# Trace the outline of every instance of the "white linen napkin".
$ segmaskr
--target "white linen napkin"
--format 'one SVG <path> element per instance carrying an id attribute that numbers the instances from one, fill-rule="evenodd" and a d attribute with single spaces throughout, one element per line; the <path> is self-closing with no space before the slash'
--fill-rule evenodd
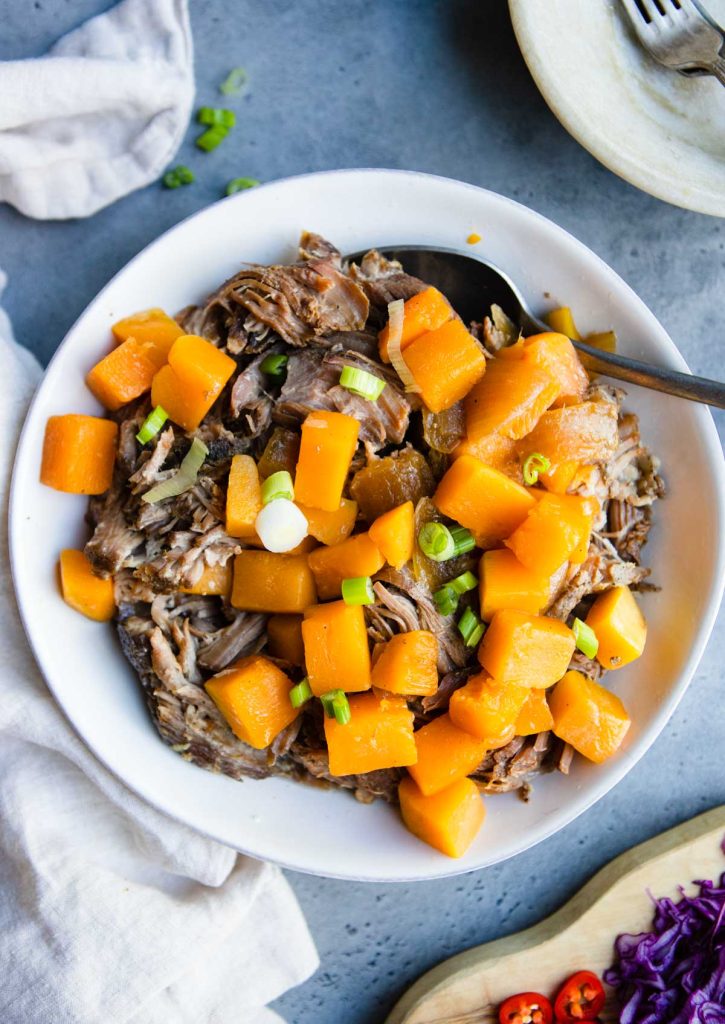
<path id="1" fill-rule="evenodd" d="M 57 219 L 86 216 L 156 179 L 176 152 L 188 124 L 194 93 L 192 42 L 186 0 L 126 0 L 62 38 L 44 58 L 0 62 L 0 198 L 32 218 Z"/>

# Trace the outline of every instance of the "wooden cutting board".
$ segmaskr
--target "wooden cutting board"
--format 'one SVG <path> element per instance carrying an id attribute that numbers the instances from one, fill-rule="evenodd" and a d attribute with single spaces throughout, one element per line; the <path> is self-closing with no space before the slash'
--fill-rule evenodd
<path id="1" fill-rule="evenodd" d="M 498 1005 L 509 995 L 529 989 L 551 995 L 565 978 L 577 969 L 590 969 L 600 975 L 612 963 L 614 938 L 622 931 L 638 933 L 651 927 L 653 909 L 648 890 L 655 896 L 677 896 L 679 884 L 694 892 L 691 880 L 718 878 L 725 869 L 725 857 L 721 845 L 725 836 L 725 806 L 720 806 L 624 853 L 599 872 L 573 899 L 557 912 L 530 929 L 472 949 L 445 961 L 421 977 L 396 1005 L 385 1024 L 496 1024 Z M 603 1024 L 614 1024 L 617 1014 L 610 1003 L 602 1015 Z"/>

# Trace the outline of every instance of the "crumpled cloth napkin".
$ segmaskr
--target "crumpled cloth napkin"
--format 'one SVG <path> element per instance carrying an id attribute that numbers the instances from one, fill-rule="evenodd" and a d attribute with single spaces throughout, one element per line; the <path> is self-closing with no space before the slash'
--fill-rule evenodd
<path id="1" fill-rule="evenodd" d="M 0 308 L 0 634 L 0 965 L 0 1020 L 5 1024 L 226 1024 L 271 1024 L 282 1019 L 264 1005 L 309 976 L 318 965 L 315 949 L 295 897 L 278 868 L 242 856 L 165 817 L 124 788 L 82 744 L 50 696 L 26 641 L 13 594 L 8 557 L 7 516 L 8 485 L 18 433 L 30 398 L 40 376 L 40 368 L 30 353 L 13 342 L 8 319 Z M 0 270 L 0 295 L 6 281 Z"/>
<path id="2" fill-rule="evenodd" d="M 6 201 L 28 216 L 47 220 L 90 215 L 122 196 L 155 180 L 176 152 L 188 124 L 194 93 L 193 52 L 186 0 L 124 0 L 115 7 L 66 35 L 43 58 L 0 62 L 0 201 Z"/>

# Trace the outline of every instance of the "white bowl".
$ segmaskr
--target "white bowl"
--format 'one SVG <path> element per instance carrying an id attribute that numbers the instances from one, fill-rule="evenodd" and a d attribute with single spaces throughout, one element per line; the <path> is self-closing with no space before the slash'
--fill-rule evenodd
<path id="1" fill-rule="evenodd" d="M 93 623 L 66 606 L 57 592 L 55 569 L 59 549 L 83 543 L 86 500 L 40 486 L 37 474 L 46 417 L 65 412 L 97 413 L 100 409 L 84 385 L 84 375 L 107 345 L 111 322 L 135 310 L 156 305 L 172 311 L 201 298 L 246 261 L 292 260 L 301 229 L 320 231 L 344 251 L 397 243 L 424 243 L 466 250 L 466 237 L 475 230 L 484 237 L 477 249 L 512 274 L 536 309 L 551 303 L 571 304 L 584 331 L 616 328 L 623 352 L 679 369 L 687 368 L 665 331 L 628 286 L 588 249 L 556 225 L 511 200 L 466 184 L 416 173 L 381 170 L 349 170 L 303 176 L 266 185 L 219 202 L 171 229 L 132 260 L 103 290 L 75 324 L 54 357 L 32 405 L 18 449 L 11 496 L 10 539 L 15 586 L 29 639 L 50 687 L 72 724 L 98 758 L 132 789 L 167 814 L 236 849 L 298 870 L 344 878 L 397 881 L 440 877 L 479 868 L 512 856 L 559 830 L 608 791 L 636 763 L 663 728 L 689 683 L 712 627 L 723 585 L 725 507 L 722 454 L 710 415 L 703 407 L 632 388 L 628 405 L 640 415 L 644 437 L 662 457 L 669 494 L 656 508 L 656 524 L 646 553 L 661 591 L 642 598 L 651 629 L 646 653 L 637 663 L 607 677 L 632 714 L 633 724 L 621 753 L 599 768 L 577 759 L 569 777 L 554 773 L 536 781 L 532 801 L 526 805 L 513 794 L 488 798 L 488 820 L 467 855 L 450 861 L 406 832 L 395 811 L 380 801 L 366 807 L 341 791 L 327 791 L 280 779 L 236 782 L 186 763 L 161 742 L 149 718 L 135 674 L 123 658 L 112 627 Z"/>

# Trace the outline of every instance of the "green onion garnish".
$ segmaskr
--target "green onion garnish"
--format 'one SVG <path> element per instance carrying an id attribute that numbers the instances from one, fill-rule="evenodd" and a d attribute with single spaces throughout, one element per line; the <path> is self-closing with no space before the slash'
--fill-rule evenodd
<path id="1" fill-rule="evenodd" d="M 449 585 L 445 585 L 433 593 L 433 598 L 438 610 L 440 614 L 446 616 L 454 613 L 458 605 L 459 594 Z"/>
<path id="2" fill-rule="evenodd" d="M 248 79 L 245 69 L 241 67 L 235 67 L 230 72 L 226 78 L 219 87 L 219 91 L 225 95 L 230 95 L 239 94 L 242 90 Z"/>
<path id="3" fill-rule="evenodd" d="M 196 139 L 196 146 L 206 152 L 210 152 L 216 148 L 226 137 L 229 130 L 222 125 L 216 125 L 209 128 Z"/>
<path id="4" fill-rule="evenodd" d="M 267 505 L 273 500 L 282 498 L 294 501 L 294 489 L 291 476 L 288 471 L 284 470 L 273 473 L 262 483 L 261 492 L 262 504 Z"/>
<path id="5" fill-rule="evenodd" d="M 468 571 L 448 582 L 447 586 L 452 588 L 456 594 L 461 595 L 475 589 L 478 584 L 478 578 L 472 572 Z"/>
<path id="6" fill-rule="evenodd" d="M 166 188 L 173 189 L 193 183 L 195 179 L 193 172 L 187 167 L 182 164 L 164 173 L 162 180 L 163 184 Z"/>
<path id="7" fill-rule="evenodd" d="M 163 481 L 152 488 L 142 496 L 142 500 L 147 503 L 155 503 L 169 497 L 181 494 L 193 487 L 196 482 L 199 470 L 208 452 L 208 448 L 199 438 L 195 437 L 177 472 L 171 477 Z"/>
<path id="8" fill-rule="evenodd" d="M 458 628 L 462 636 L 467 647 L 473 647 L 480 641 L 483 636 L 485 630 L 485 626 L 473 610 L 467 607 L 458 623 Z"/>
<path id="9" fill-rule="evenodd" d="M 323 694 L 320 698 L 326 715 L 331 718 L 334 717 L 339 724 L 344 725 L 350 721 L 351 715 L 348 699 L 344 691 L 340 689 L 336 689 Z"/>
<path id="10" fill-rule="evenodd" d="M 236 116 L 234 111 L 222 108 L 202 107 L 197 114 L 197 121 L 202 124 L 210 126 L 215 126 L 220 125 L 228 129 L 234 127 L 236 123 Z"/>
<path id="11" fill-rule="evenodd" d="M 340 385 L 352 393 L 371 401 L 376 401 L 380 396 L 386 385 L 385 381 L 366 371 L 345 365 L 342 370 L 339 381 Z"/>
<path id="12" fill-rule="evenodd" d="M 418 544 L 425 555 L 435 561 L 441 562 L 454 557 L 456 553 L 456 545 L 450 530 L 444 524 L 437 522 L 429 522 L 423 526 L 418 535 Z"/>
<path id="13" fill-rule="evenodd" d="M 588 625 L 578 618 L 575 618 L 572 625 L 572 630 L 574 634 L 576 646 L 586 657 L 592 659 L 597 655 L 599 642 L 594 631 Z"/>
<path id="14" fill-rule="evenodd" d="M 292 687 L 289 693 L 289 698 L 291 703 L 294 708 L 299 708 L 312 698 L 313 694 L 307 676 L 301 682 Z"/>
<path id="15" fill-rule="evenodd" d="M 373 604 L 375 600 L 375 595 L 373 589 L 372 581 L 370 577 L 357 577 L 343 579 L 341 585 L 341 592 L 344 603 L 348 605 L 364 605 Z"/>
<path id="16" fill-rule="evenodd" d="M 475 549 L 475 540 L 470 530 L 460 526 L 454 526 L 449 530 L 455 546 L 455 557 Z"/>
<path id="17" fill-rule="evenodd" d="M 273 354 L 266 357 L 260 365 L 260 370 L 265 374 L 276 377 L 281 376 L 284 372 L 288 360 L 288 356 L 284 354 Z"/>
<path id="18" fill-rule="evenodd" d="M 538 482 L 540 473 L 547 473 L 551 467 L 551 462 L 547 457 L 540 453 L 535 452 L 530 454 L 524 459 L 522 468 L 524 481 L 526 485 L 532 486 Z"/>
<path id="19" fill-rule="evenodd" d="M 227 196 L 252 188 L 260 184 L 259 180 L 249 177 L 238 177 L 230 181 L 226 187 L 225 192 Z"/>
<path id="20" fill-rule="evenodd" d="M 157 406 L 145 419 L 136 437 L 140 444 L 145 444 L 153 438 L 157 434 L 168 418 L 168 414 L 161 406 Z"/>

